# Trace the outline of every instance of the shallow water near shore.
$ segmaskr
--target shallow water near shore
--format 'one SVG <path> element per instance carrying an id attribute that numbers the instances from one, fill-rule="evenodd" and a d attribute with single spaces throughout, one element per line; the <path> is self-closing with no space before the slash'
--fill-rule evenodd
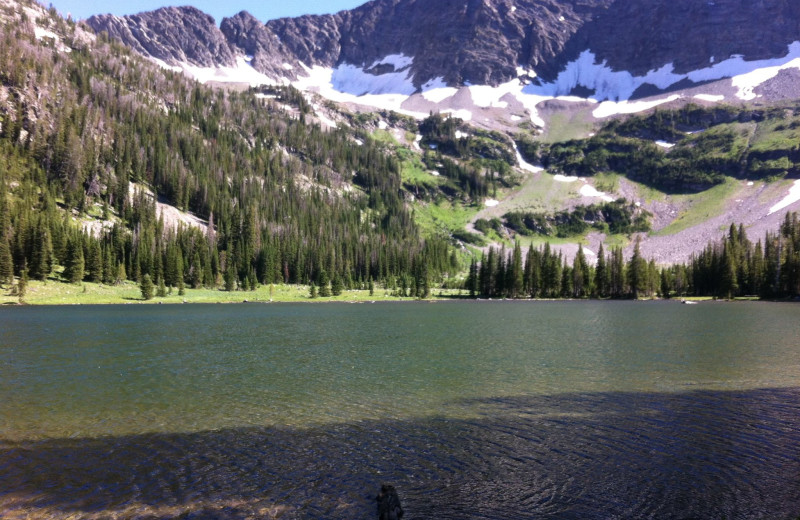
<path id="1" fill-rule="evenodd" d="M 375 518 L 374 496 L 383 481 L 396 485 L 409 518 L 796 518 L 800 513 L 800 305 L 751 303 L 683 305 L 664 302 L 441 302 L 437 303 L 301 305 L 285 304 L 1 308 L 0 313 L 0 516 L 11 518 Z"/>

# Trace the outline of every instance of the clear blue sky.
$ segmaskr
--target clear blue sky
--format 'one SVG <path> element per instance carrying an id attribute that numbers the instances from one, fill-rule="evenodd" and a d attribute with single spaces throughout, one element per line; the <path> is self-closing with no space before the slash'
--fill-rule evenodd
<path id="1" fill-rule="evenodd" d="M 104 14 L 109 13 L 119 15 L 134 14 L 144 11 L 154 10 L 160 7 L 169 6 L 191 5 L 213 16 L 218 26 L 223 17 L 229 17 L 243 10 L 248 11 L 258 19 L 264 21 L 284 17 L 292 17 L 307 14 L 320 14 L 333 13 L 346 9 L 351 9 L 367 2 L 367 0 L 228 0 L 223 2 L 211 0 L 133 0 L 129 1 L 75 0 L 42 0 L 46 8 L 51 4 L 63 15 L 72 14 L 73 19 L 84 19 L 94 14 Z"/>

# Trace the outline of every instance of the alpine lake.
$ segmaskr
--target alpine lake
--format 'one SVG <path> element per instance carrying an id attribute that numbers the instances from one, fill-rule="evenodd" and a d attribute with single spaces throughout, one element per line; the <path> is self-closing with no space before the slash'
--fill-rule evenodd
<path id="1" fill-rule="evenodd" d="M 0 309 L 0 518 L 128 519 L 205 518 L 377 519 L 375 496 L 384 482 L 397 488 L 407 519 L 797 519 L 800 515 L 800 305 L 791 303 L 565 302 L 481 302 L 18 307 Z"/>

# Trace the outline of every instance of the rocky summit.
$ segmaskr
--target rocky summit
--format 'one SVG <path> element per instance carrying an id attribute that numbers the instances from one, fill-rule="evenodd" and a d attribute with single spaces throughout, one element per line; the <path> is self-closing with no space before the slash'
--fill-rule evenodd
<path id="1" fill-rule="evenodd" d="M 99 33 L 104 31 L 111 37 L 121 41 L 141 54 L 170 63 L 187 63 L 202 66 L 222 64 L 232 66 L 235 62 L 235 51 L 215 24 L 214 18 L 193 7 L 166 7 L 157 10 L 121 18 L 113 15 L 100 15 L 91 17 L 88 21 L 91 27 Z"/>

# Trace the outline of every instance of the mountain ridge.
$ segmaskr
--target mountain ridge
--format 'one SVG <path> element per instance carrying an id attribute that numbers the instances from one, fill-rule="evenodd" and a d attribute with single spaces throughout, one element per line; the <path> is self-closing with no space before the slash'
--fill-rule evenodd
<path id="1" fill-rule="evenodd" d="M 357 8 L 326 15 L 308 15 L 260 22 L 246 11 L 223 19 L 218 28 L 210 17 L 203 19 L 192 7 L 170 8 L 124 17 L 104 15 L 90 17 L 86 22 L 99 32 L 104 30 L 137 50 L 175 66 L 183 55 L 197 66 L 234 65 L 231 52 L 253 56 L 252 67 L 275 80 L 295 80 L 303 67 L 353 65 L 379 75 L 387 70 L 370 70 L 369 65 L 391 55 L 403 55 L 414 59 L 410 72 L 413 85 L 418 89 L 436 79 L 453 88 L 470 84 L 497 86 L 520 76 L 519 69 L 525 70 L 533 83 L 551 83 L 587 50 L 592 53 L 597 64 L 604 64 L 613 71 L 626 71 L 638 77 L 672 64 L 676 74 L 684 74 L 739 55 L 745 62 L 780 57 L 790 44 L 800 39 L 800 5 L 782 0 L 720 0 L 699 3 L 693 0 L 626 2 L 619 0 L 483 0 L 437 2 L 435 9 L 417 0 L 373 0 Z M 169 25 L 178 35 L 172 38 L 157 32 Z M 196 42 L 180 36 L 196 32 Z M 186 21 L 175 20 L 176 12 L 183 12 Z M 163 47 L 151 44 L 164 39 Z"/>
<path id="2" fill-rule="evenodd" d="M 327 15 L 312 15 L 261 22 L 245 11 L 221 21 L 220 30 L 235 52 L 246 57 L 250 68 L 262 72 L 265 79 L 292 84 L 357 111 L 369 111 L 371 106 L 399 112 L 421 120 L 436 112 L 459 118 L 469 125 L 508 133 L 549 131 L 551 126 L 558 130 L 560 114 L 583 113 L 598 132 L 599 121 L 662 107 L 670 110 L 693 102 L 705 107 L 723 103 L 768 103 L 798 98 L 794 80 L 800 76 L 800 12 L 798 6 L 781 0 L 763 0 L 752 3 L 730 0 L 704 2 L 647 0 L 633 4 L 616 0 L 548 0 L 440 2 L 435 6 L 414 0 L 374 0 L 354 9 Z M 634 189 L 625 188 L 610 194 L 640 201 L 665 225 L 682 212 L 683 203 L 646 203 Z M 337 126 L 321 110 L 322 101 L 313 102 L 313 110 L 324 125 Z M 493 200 L 486 214 L 494 216 L 509 204 Z M 674 253 L 664 254 L 662 245 L 652 254 L 664 261 L 675 260 Z M 709 231 L 701 231 L 691 242 L 705 242 Z M 755 225 L 752 215 L 742 213 L 740 217 Z M 565 171 L 569 177 L 586 175 L 578 171 Z M 585 203 L 598 199 L 579 193 Z M 752 213 L 759 216 L 767 210 L 760 207 Z M 427 161 L 431 170 L 438 170 L 435 162 Z M 591 136 L 588 125 L 580 136 Z M 438 145 L 424 141 L 423 148 Z"/>

